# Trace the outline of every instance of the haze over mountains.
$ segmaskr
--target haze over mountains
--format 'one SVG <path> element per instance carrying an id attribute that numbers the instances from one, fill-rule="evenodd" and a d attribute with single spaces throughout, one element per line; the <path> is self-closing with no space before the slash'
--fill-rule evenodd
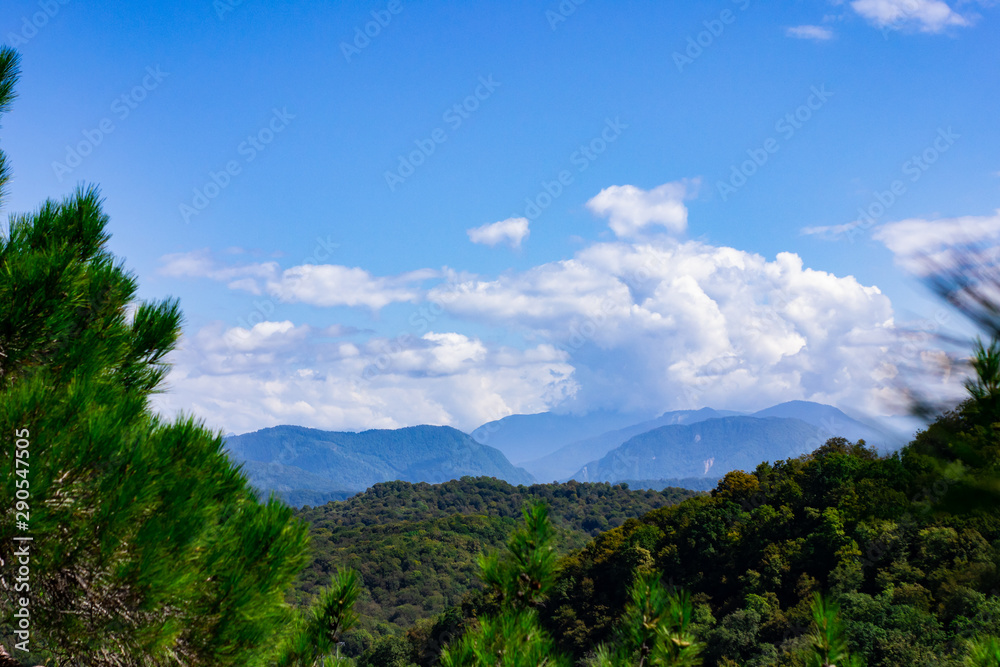
<path id="1" fill-rule="evenodd" d="M 358 433 L 325 431 L 295 426 L 280 426 L 226 438 L 226 447 L 235 460 L 242 462 L 253 486 L 265 492 L 276 491 L 289 505 L 317 504 L 345 498 L 380 482 L 397 480 L 436 483 L 467 476 L 491 476 L 515 485 L 568 480 L 613 482 L 643 480 L 643 484 L 708 488 L 714 480 L 735 469 L 751 470 L 762 461 L 774 461 L 811 452 L 832 436 L 864 440 L 884 453 L 901 445 L 905 438 L 855 419 L 836 408 L 812 402 L 792 401 L 749 414 L 710 409 L 671 411 L 650 420 L 608 412 L 579 415 L 540 414 L 510 416 L 481 426 L 468 435 L 447 426 L 417 426 L 391 430 L 371 430 Z"/>
<path id="2" fill-rule="evenodd" d="M 358 433 L 325 431 L 297 426 L 280 426 L 226 438 L 226 448 L 235 460 L 242 462 L 252 484 L 263 491 L 275 491 L 291 504 L 315 503 L 344 498 L 367 489 L 378 482 L 398 480 L 402 481 L 439 483 L 467 476 L 487 476 L 505 480 L 514 485 L 533 483 L 533 477 L 522 469 L 514 467 L 499 450 L 479 443 L 466 434 L 451 427 L 423 425 L 391 430 L 370 430 Z"/>
<path id="3" fill-rule="evenodd" d="M 538 479 L 548 481 L 567 479 L 580 468 L 580 461 L 591 461 L 599 458 L 627 441 L 633 437 L 662 426 L 690 423 L 739 414 L 731 411 L 717 411 L 710 408 L 703 408 L 699 410 L 687 410 L 668 412 L 657 418 L 569 443 L 547 455 L 530 461 L 523 462 L 523 466 Z"/>
<path id="4" fill-rule="evenodd" d="M 643 477 L 658 479 L 673 477 L 718 477 L 734 469 L 751 471 L 761 462 L 798 456 L 815 450 L 824 442 L 820 429 L 799 419 L 790 418 L 738 416 L 708 419 L 691 424 L 677 424 L 659 427 L 635 436 L 597 460 L 584 465 L 571 477 L 579 481 L 602 481 L 615 482 Z"/>

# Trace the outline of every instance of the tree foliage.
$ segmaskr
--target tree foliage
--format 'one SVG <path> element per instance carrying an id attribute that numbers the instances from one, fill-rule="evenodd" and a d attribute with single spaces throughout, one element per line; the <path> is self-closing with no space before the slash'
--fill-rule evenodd
<path id="1" fill-rule="evenodd" d="M 450 607 L 460 607 L 466 594 L 478 590 L 479 554 L 485 550 L 502 548 L 517 527 L 524 504 L 544 500 L 557 538 L 554 543 L 558 556 L 585 545 L 592 536 L 647 512 L 698 494 L 680 489 L 634 491 L 604 483 L 577 483 L 513 486 L 499 479 L 465 477 L 440 484 L 397 482 L 380 483 L 348 500 L 300 509 L 296 515 L 309 523 L 314 558 L 297 583 L 293 602 L 305 606 L 340 566 L 357 570 L 363 587 L 357 608 L 362 617 L 359 627 L 375 637 L 402 633 L 417 624 L 429 622 Z"/>
<path id="2" fill-rule="evenodd" d="M 179 338 L 181 315 L 177 301 L 138 302 L 136 279 L 108 249 L 107 219 L 97 189 L 83 188 L 62 201 L 47 201 L 34 213 L 13 216 L 0 242 L 0 429 L 5 444 L 0 452 L 0 504 L 9 509 L 27 492 L 28 519 L 0 513 L 0 558 L 10 564 L 15 535 L 30 535 L 30 590 L 13 591 L 14 582 L 5 575 L 0 600 L 4 636 L 11 636 L 14 598 L 30 596 L 31 654 L 61 665 L 266 665 L 274 636 L 290 618 L 283 594 L 308 559 L 306 527 L 277 501 L 259 502 L 242 474 L 222 450 L 222 438 L 189 418 L 166 422 L 149 411 L 149 396 L 160 388 L 167 367 L 164 360 Z M 7 108 L 17 70 L 17 57 L 6 48 L 0 52 L 0 109 Z M 29 443 L 15 458 L 14 435 Z"/>
<path id="3" fill-rule="evenodd" d="M 570 667 L 569 659 L 557 651 L 554 641 L 538 622 L 537 607 L 549 593 L 555 580 L 557 564 L 553 542 L 556 535 L 548 518 L 548 509 L 544 504 L 538 503 L 524 508 L 524 526 L 513 533 L 505 553 L 485 556 L 480 560 L 482 580 L 499 596 L 500 612 L 479 618 L 479 627 L 468 631 L 455 645 L 445 649 L 441 656 L 441 666 L 446 667 L 477 667 L 481 665 L 495 665 L 499 667 Z"/>

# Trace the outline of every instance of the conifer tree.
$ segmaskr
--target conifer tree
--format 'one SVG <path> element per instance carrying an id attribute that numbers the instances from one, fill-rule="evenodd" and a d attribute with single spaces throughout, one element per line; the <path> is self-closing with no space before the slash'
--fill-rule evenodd
<path id="1" fill-rule="evenodd" d="M 969 654 L 966 659 L 965 664 L 971 667 L 1000 667 L 1000 638 L 992 636 L 984 636 L 975 638 L 969 642 Z"/>
<path id="2" fill-rule="evenodd" d="M 83 188 L 62 201 L 46 201 L 35 213 L 13 216 L 0 243 L 0 504 L 7 510 L 23 499 L 27 516 L 0 512 L 0 558 L 7 563 L 0 586 L 0 618 L 12 619 L 16 597 L 30 598 L 30 655 L 50 657 L 50 664 L 80 666 L 263 665 L 273 658 L 277 633 L 291 618 L 283 594 L 307 561 L 307 531 L 287 507 L 272 499 L 261 504 L 240 470 L 224 454 L 222 437 L 189 417 L 167 422 L 150 411 L 149 396 L 160 389 L 167 367 L 165 359 L 179 338 L 181 315 L 177 301 L 137 302 L 137 280 L 108 249 L 107 217 L 95 188 Z M 14 593 L 11 571 L 13 536 L 30 537 L 30 590 Z M 16 53 L 0 48 L 0 112 L 8 109 L 18 71 Z M 8 179 L 7 160 L 0 155 L 0 188 Z"/>
<path id="3" fill-rule="evenodd" d="M 595 667 L 649 667 L 654 666 L 691 667 L 703 664 L 700 655 L 704 648 L 690 630 L 693 611 L 689 595 L 684 592 L 669 591 L 662 585 L 660 573 L 640 571 L 630 591 L 630 600 L 621 622 L 618 642 L 613 648 L 601 647 L 597 653 Z"/>
<path id="4" fill-rule="evenodd" d="M 360 594 L 360 582 L 357 572 L 352 569 L 340 569 L 332 578 L 331 585 L 321 591 L 315 604 L 300 618 L 291 632 L 290 643 L 278 664 L 281 667 L 322 667 L 326 664 L 336 664 L 340 661 L 338 646 L 344 634 L 357 623 L 359 617 L 353 608 Z"/>
<path id="5" fill-rule="evenodd" d="M 553 545 L 555 532 L 548 517 L 547 507 L 540 503 L 524 508 L 525 525 L 511 536 L 506 553 L 481 557 L 480 564 L 483 579 L 501 598 L 500 614 L 478 618 L 479 627 L 466 633 L 461 639 L 442 653 L 440 664 L 444 667 L 569 667 L 572 661 L 557 652 L 554 641 L 539 624 L 537 605 L 545 599 L 555 581 L 557 561 Z"/>
<path id="6" fill-rule="evenodd" d="M 807 667 L 862 667 L 862 662 L 857 658 L 849 654 L 843 625 L 840 616 L 840 607 L 835 603 L 816 592 L 811 605 L 813 620 L 813 631 L 810 648 L 806 661 Z"/>

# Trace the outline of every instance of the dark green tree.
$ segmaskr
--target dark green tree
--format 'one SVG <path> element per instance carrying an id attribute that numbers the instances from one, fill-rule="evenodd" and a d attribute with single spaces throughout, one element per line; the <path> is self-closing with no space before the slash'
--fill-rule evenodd
<path id="1" fill-rule="evenodd" d="M 108 250 L 107 220 L 96 189 L 82 189 L 60 202 L 48 200 L 36 212 L 11 217 L 6 235 L 0 236 L 0 447 L 0 504 L 11 509 L 19 499 L 25 503 L 27 518 L 0 513 L 0 558 L 10 564 L 15 535 L 32 536 L 30 590 L 15 595 L 9 571 L 4 573 L 0 606 L 3 623 L 12 617 L 15 597 L 30 596 L 31 652 L 59 665 L 265 665 L 275 656 L 277 634 L 291 619 L 283 595 L 309 557 L 306 530 L 287 507 L 273 500 L 261 504 L 241 472 L 224 453 L 222 436 L 185 417 L 169 423 L 151 413 L 148 397 L 159 389 L 167 369 L 165 359 L 179 338 L 181 317 L 177 301 L 137 302 L 137 280 Z M 0 111 L 8 108 L 18 70 L 16 53 L 0 48 Z M 0 158 L 0 187 L 7 181 L 7 161 Z M 25 445 L 15 457 L 14 437 Z"/>
<path id="2" fill-rule="evenodd" d="M 816 592 L 811 605 L 811 611 L 813 619 L 813 632 L 810 643 L 810 649 L 806 661 L 807 667 L 862 667 L 862 662 L 857 658 L 849 654 L 844 628 L 840 616 L 840 607 L 835 603 Z"/>
<path id="3" fill-rule="evenodd" d="M 539 624 L 537 606 L 548 594 L 555 579 L 557 562 L 553 544 L 555 533 L 549 520 L 547 508 L 542 502 L 524 509 L 524 526 L 511 536 L 506 553 L 484 556 L 480 561 L 483 579 L 501 598 L 501 610 L 499 614 L 485 616 L 478 619 L 479 627 L 466 633 L 460 640 L 442 652 L 440 664 L 444 667 L 477 667 L 483 665 L 502 667 L 569 667 L 571 661 L 556 651 L 554 641 Z"/>
<path id="4" fill-rule="evenodd" d="M 299 621 L 291 632 L 290 644 L 279 664 L 280 666 L 321 667 L 326 664 L 336 664 L 340 661 L 339 646 L 345 633 L 357 623 L 359 617 L 353 608 L 360 594 L 360 584 L 358 574 L 353 569 L 340 569 L 333 577 L 330 586 L 321 591 L 317 601 Z"/>
<path id="5" fill-rule="evenodd" d="M 700 655 L 704 648 L 691 632 L 693 609 L 689 595 L 683 592 L 667 590 L 662 584 L 660 574 L 656 572 L 639 572 L 630 591 L 631 600 L 626 609 L 621 624 L 618 643 L 613 649 L 602 647 L 598 652 L 595 667 L 647 667 L 660 664 L 665 667 L 691 667 L 703 664 Z"/>

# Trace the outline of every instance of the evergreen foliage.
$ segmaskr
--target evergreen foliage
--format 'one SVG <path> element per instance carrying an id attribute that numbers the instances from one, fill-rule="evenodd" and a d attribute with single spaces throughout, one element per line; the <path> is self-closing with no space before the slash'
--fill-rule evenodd
<path id="1" fill-rule="evenodd" d="M 505 667 L 569 667 L 572 661 L 557 651 L 554 641 L 540 625 L 536 608 L 549 593 L 555 580 L 557 565 L 554 546 L 555 532 L 548 518 L 548 509 L 543 503 L 524 508 L 524 526 L 511 535 L 506 553 L 484 556 L 480 561 L 482 579 L 498 597 L 500 604 L 499 613 L 479 618 L 479 627 L 466 632 L 456 644 L 444 650 L 440 660 L 442 667 L 477 667 L 481 665 L 495 665 Z"/>
<path id="2" fill-rule="evenodd" d="M 557 532 L 556 549 L 559 555 L 584 546 L 591 537 L 649 511 L 697 495 L 687 490 L 632 491 L 605 483 L 587 484 L 578 483 L 513 486 L 498 479 L 466 477 L 441 484 L 385 482 L 345 501 L 300 509 L 296 515 L 310 524 L 314 559 L 296 586 L 295 602 L 307 605 L 338 567 L 351 567 L 359 573 L 364 589 L 358 604 L 363 630 L 374 635 L 398 634 L 445 611 L 448 606 L 460 607 L 464 595 L 477 589 L 478 557 L 483 550 L 501 548 L 516 528 L 524 504 L 542 500 L 548 505 L 553 528 Z"/>
<path id="3" fill-rule="evenodd" d="M 660 573 L 640 570 L 630 592 L 630 600 L 621 621 L 617 646 L 613 649 L 603 645 L 598 649 L 594 667 L 623 667 L 657 665 L 676 667 L 686 667 L 702 664 L 699 656 L 704 648 L 691 632 L 693 611 L 689 595 L 680 591 L 669 591 L 662 585 Z"/>
<path id="4" fill-rule="evenodd" d="M 5 444 L 0 451 L 0 504 L 12 509 L 26 490 L 25 519 L 9 512 L 0 513 L 0 560 L 12 562 L 15 535 L 30 536 L 30 590 L 15 591 L 9 576 L 0 585 L 0 633 L 10 638 L 15 598 L 30 597 L 31 656 L 59 665 L 267 665 L 277 632 L 287 623 L 290 612 L 283 595 L 307 560 L 307 531 L 287 507 L 273 500 L 262 504 L 223 451 L 221 437 L 188 418 L 169 423 L 152 415 L 148 396 L 159 389 L 167 367 L 164 361 L 179 337 L 181 316 L 177 301 L 136 302 L 137 281 L 108 250 L 107 219 L 96 189 L 83 188 L 61 202 L 46 201 L 36 212 L 12 217 L 6 235 L 0 237 L 0 429 Z M 0 110 L 8 106 L 17 69 L 17 56 L 5 48 L 0 51 Z M 16 456 L 15 436 L 30 443 Z"/>
<path id="5" fill-rule="evenodd" d="M 806 662 L 806 667 L 861 667 L 861 661 L 855 657 L 850 656 L 848 651 L 844 628 L 840 618 L 840 608 L 835 602 L 825 599 L 820 593 L 816 592 L 811 606 L 814 628 L 814 633 L 811 645 L 811 649 Z"/>
<path id="6" fill-rule="evenodd" d="M 290 641 L 279 663 L 279 667 L 323 667 L 332 658 L 334 664 L 340 662 L 339 646 L 344 636 L 358 621 L 358 615 L 353 609 L 360 593 L 359 579 L 355 571 L 341 569 L 335 574 L 330 585 L 321 592 L 317 601 L 308 612 L 293 625 L 290 634 Z"/>

